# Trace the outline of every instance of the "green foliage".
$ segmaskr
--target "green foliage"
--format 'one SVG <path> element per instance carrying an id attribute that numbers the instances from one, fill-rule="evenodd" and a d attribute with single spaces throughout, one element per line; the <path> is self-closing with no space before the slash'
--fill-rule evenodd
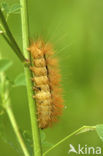
<path id="1" fill-rule="evenodd" d="M 20 130 L 22 136 L 26 145 L 31 156 L 33 155 L 33 144 L 32 137 L 29 131 L 25 130 L 23 131 L 24 130 Z"/>
<path id="2" fill-rule="evenodd" d="M 26 84 L 25 79 L 25 77 L 24 73 L 22 73 L 18 75 L 14 81 L 14 87 L 23 86 L 27 85 Z"/>
<path id="3" fill-rule="evenodd" d="M 22 131 L 24 130 L 20 130 L 22 136 L 27 147 L 29 152 L 31 155 L 32 156 L 33 154 L 33 144 L 32 137 L 30 132 L 26 130 Z M 52 144 L 46 140 L 46 136 L 45 132 L 41 131 L 40 132 L 40 136 L 42 147 L 45 148 L 45 147 L 49 148 L 53 146 L 53 144 Z"/>
<path id="4" fill-rule="evenodd" d="M 96 130 L 99 137 L 102 141 L 103 143 L 103 124 L 99 125 L 96 125 Z"/>
<path id="5" fill-rule="evenodd" d="M 1 59 L 0 62 L 0 72 L 6 72 L 4 71 L 8 70 L 9 66 L 10 68 L 12 64 L 12 61 L 7 59 Z"/>
<path id="6" fill-rule="evenodd" d="M 1 140 L 10 147 L 14 149 L 15 151 L 19 153 L 19 155 L 22 155 L 23 154 L 21 149 L 16 139 L 15 138 L 14 132 L 13 134 L 9 133 L 11 131 L 12 131 L 10 124 L 9 122 L 8 124 L 8 121 L 6 117 L 5 110 L 1 116 L 0 114 L 0 140 Z M 6 126 L 5 124 L 6 122 Z M 7 130 L 8 128 L 8 131 Z"/>
<path id="7" fill-rule="evenodd" d="M 61 68 L 63 80 L 62 84 L 64 88 L 65 94 L 65 102 L 68 106 L 68 110 L 64 110 L 63 116 L 63 120 L 61 120 L 61 124 L 57 124 L 57 126 L 53 129 L 52 133 L 48 129 L 48 139 L 56 143 L 56 138 L 65 136 L 65 134 L 71 131 L 72 127 L 78 128 L 82 124 L 92 124 L 94 125 L 99 122 L 103 115 L 102 111 L 103 109 L 102 105 L 103 101 L 103 68 L 102 70 L 103 64 L 103 50 L 102 41 L 103 33 L 102 29 L 103 25 L 102 15 L 103 11 L 103 1 L 98 2 L 93 0 L 89 1 L 75 1 L 77 0 L 67 2 L 61 1 L 50 2 L 46 0 L 47 1 L 32 1 L 29 3 L 30 9 L 29 7 L 30 19 L 30 28 L 31 36 L 34 36 L 34 34 L 38 34 L 40 37 L 42 31 L 45 24 L 44 36 L 49 35 L 48 40 L 52 38 L 52 39 L 55 44 L 58 43 L 55 48 L 59 50 L 67 44 L 73 43 L 72 49 L 67 49 L 62 51 L 59 56 L 61 60 Z M 74 141 L 73 139 L 72 142 L 85 144 L 85 140 L 87 144 L 95 144 L 97 139 L 95 136 L 89 135 L 85 137 L 85 133 L 82 137 L 74 137 Z M 18 36 L 19 32 L 20 26 L 19 22 L 11 17 L 10 23 L 9 24 L 13 26 L 13 30 L 16 38 L 19 40 L 22 35 Z M 68 154 L 64 152 L 65 146 L 68 146 L 68 143 L 64 143 L 66 144 L 61 148 L 61 151 L 57 150 L 54 155 L 64 155 Z M 17 94 L 12 98 L 17 99 L 18 95 L 20 99 L 25 100 L 27 97 L 22 95 L 22 90 L 18 90 Z M 102 125 L 96 125 L 97 132 L 101 139 L 102 133 Z M 15 109 L 17 115 L 19 109 L 18 104 L 18 101 L 15 101 L 15 105 L 18 109 Z M 25 117 L 22 112 L 18 115 L 25 121 Z M 8 12 L 8 6 L 4 5 L 5 11 L 3 12 Z M 20 109 L 24 110 L 25 101 L 20 108 Z M 70 36 L 67 39 L 62 37 L 66 34 L 66 35 Z M 16 69 L 21 72 L 19 64 Z M 41 140 L 45 140 L 45 135 L 44 133 Z M 12 75 L 10 76 L 14 77 L 15 73 L 11 71 Z M 11 3 L 15 0 L 6 0 Z M 67 55 L 71 54 L 70 58 L 67 59 Z M 57 42 L 57 38 L 61 40 L 61 42 Z M 16 66 L 16 60 L 13 60 Z M 54 19 L 58 16 L 57 20 Z M 23 125 L 26 126 L 27 122 Z M 6 52 L 4 52 L 4 53 L 6 57 Z M 12 150 L 10 154 L 12 156 Z M 50 156 L 53 154 L 49 153 Z M 7 50 L 7 47 L 4 48 Z M 49 30 L 51 27 L 51 31 Z M 1 152 L 3 151 L 1 148 Z"/>
<path id="8" fill-rule="evenodd" d="M 22 151 L 21 150 L 18 145 L 18 141 L 17 144 L 17 146 L 14 142 L 11 137 L 9 139 L 8 131 L 7 133 L 6 129 L 8 126 L 8 124 L 5 125 L 5 109 L 3 108 L 7 108 L 3 106 L 6 106 L 6 102 L 7 104 L 9 103 L 8 98 L 9 100 L 9 96 L 10 96 L 8 91 L 10 91 L 11 87 L 12 86 L 10 81 L 4 72 L 8 70 L 12 64 L 12 61 L 11 61 L 7 59 L 1 59 L 0 62 L 0 139 L 2 139 L 2 140 L 13 148 L 21 154 Z M 8 122 L 7 120 L 6 122 Z"/>
<path id="9" fill-rule="evenodd" d="M 46 134 L 42 131 L 40 131 L 41 142 L 44 142 L 46 138 Z"/>
<path id="10" fill-rule="evenodd" d="M 94 131 L 96 128 L 96 126 L 83 126 L 82 130 L 81 128 L 80 130 L 77 134 L 77 135 L 83 133 L 91 131 Z"/>
<path id="11" fill-rule="evenodd" d="M 40 133 L 41 143 L 43 147 L 48 147 L 49 148 L 53 146 L 53 144 L 47 141 L 46 138 L 46 134 L 42 131 L 40 131 Z"/>
<path id="12" fill-rule="evenodd" d="M 7 88 L 8 89 L 10 89 L 9 86 L 10 86 L 7 79 L 6 78 L 4 74 L 4 72 L 8 70 L 12 64 L 12 61 L 11 61 L 7 59 L 1 59 L 0 62 L 0 116 L 4 114 L 3 105 L 4 101 L 7 100 L 7 96 L 5 96 Z"/>
<path id="13" fill-rule="evenodd" d="M 5 1 L 4 0 L 1 4 L 1 5 L 2 12 L 3 10 L 6 14 L 10 14 L 19 13 L 21 7 L 19 3 L 16 3 L 12 5 L 10 5 Z"/>
<path id="14" fill-rule="evenodd" d="M 11 5 L 5 1 L 2 1 L 0 4 L 0 8 L 3 12 L 7 22 L 9 16 L 12 14 L 16 14 L 20 13 L 20 9 L 21 7 L 19 3 L 16 3 Z M 1 28 L 0 33 L 4 33 L 5 32 L 4 25 L 3 27 L 2 23 L 0 23 L 0 30 Z"/>
<path id="15" fill-rule="evenodd" d="M 7 14 L 9 12 L 9 8 L 8 3 L 7 4 L 4 0 L 1 4 L 1 8 L 3 12 L 4 10 Z"/>

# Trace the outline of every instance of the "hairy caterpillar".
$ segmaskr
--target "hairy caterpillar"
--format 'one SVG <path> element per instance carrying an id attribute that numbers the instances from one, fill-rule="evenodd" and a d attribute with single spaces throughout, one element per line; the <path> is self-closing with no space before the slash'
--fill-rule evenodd
<path id="1" fill-rule="evenodd" d="M 45 128 L 49 126 L 54 122 L 57 121 L 57 116 L 59 116 L 61 114 L 63 105 L 61 104 L 63 103 L 60 85 L 60 75 L 59 73 L 57 60 L 53 58 L 53 56 L 54 52 L 52 47 L 49 43 L 45 43 L 41 40 L 37 40 L 36 42 L 32 43 L 30 47 L 27 49 L 30 51 L 32 58 L 32 62 L 33 66 L 30 67 L 30 69 L 33 73 L 33 77 L 32 79 L 34 83 L 34 87 L 33 88 L 35 92 L 35 95 L 32 97 L 36 99 L 37 110 L 39 125 L 40 128 Z"/>

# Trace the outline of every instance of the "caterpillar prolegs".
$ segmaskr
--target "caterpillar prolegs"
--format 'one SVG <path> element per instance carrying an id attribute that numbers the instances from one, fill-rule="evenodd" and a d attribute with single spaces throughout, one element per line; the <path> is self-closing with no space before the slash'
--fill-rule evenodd
<path id="1" fill-rule="evenodd" d="M 32 80 L 34 83 L 34 87 L 33 87 L 35 94 L 33 97 L 36 101 L 38 118 L 39 123 L 39 127 L 43 129 L 49 126 L 54 122 L 57 121 L 57 116 L 59 116 L 61 114 L 63 106 L 63 102 L 60 84 L 60 76 L 58 68 L 58 64 L 57 60 L 53 58 L 54 52 L 52 47 L 49 43 L 45 43 L 41 40 L 37 40 L 37 41 L 32 43 L 31 46 L 27 49 L 30 51 L 32 58 L 32 64 L 33 64 L 30 68 L 30 69 L 33 73 L 33 77 Z"/>

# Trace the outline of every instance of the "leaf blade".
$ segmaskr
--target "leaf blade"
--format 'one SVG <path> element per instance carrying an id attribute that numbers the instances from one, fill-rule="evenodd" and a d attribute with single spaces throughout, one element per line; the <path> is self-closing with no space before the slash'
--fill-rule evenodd
<path id="1" fill-rule="evenodd" d="M 99 124 L 101 125 L 96 125 L 96 131 L 99 137 L 102 141 L 103 143 L 103 124 Z"/>

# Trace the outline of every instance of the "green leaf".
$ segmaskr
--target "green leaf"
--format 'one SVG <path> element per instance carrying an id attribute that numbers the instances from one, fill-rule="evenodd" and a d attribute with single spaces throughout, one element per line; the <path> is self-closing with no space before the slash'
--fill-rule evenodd
<path id="1" fill-rule="evenodd" d="M 14 5 L 9 5 L 8 3 L 4 1 L 4 2 L 1 3 L 1 7 L 2 11 L 6 12 L 8 14 L 14 13 L 20 11 L 21 6 L 20 5 L 19 3 L 13 4 Z"/>
<path id="2" fill-rule="evenodd" d="M 10 14 L 13 13 L 20 11 L 20 9 L 21 7 L 19 3 L 12 5 L 11 8 L 10 8 L 8 13 Z"/>
<path id="3" fill-rule="evenodd" d="M 31 133 L 29 131 L 25 130 L 24 131 L 20 129 L 21 134 L 26 145 L 31 156 L 33 155 L 33 149 L 32 146 L 33 148 L 33 143 Z"/>
<path id="4" fill-rule="evenodd" d="M 96 128 L 96 126 L 83 126 L 83 127 L 76 135 L 87 132 L 92 131 L 94 131 Z"/>
<path id="5" fill-rule="evenodd" d="M 46 134 L 42 131 L 40 131 L 41 142 L 43 143 L 44 142 L 46 138 Z"/>
<path id="6" fill-rule="evenodd" d="M 11 123 L 9 123 L 7 118 L 6 115 L 5 111 L 4 110 L 4 114 L 0 115 L 0 140 L 1 140 L 5 143 L 12 147 L 13 149 L 17 151 L 20 156 L 23 155 L 22 151 L 16 139 L 13 138 L 13 135 L 15 134 L 11 133 L 10 134 L 11 130 L 13 132 L 11 128 L 11 125 L 9 128 L 9 124 Z"/>
<path id="7" fill-rule="evenodd" d="M 7 14 L 9 11 L 9 7 L 8 3 L 6 3 L 5 1 L 1 3 L 2 12 L 3 11 L 5 11 Z"/>
<path id="8" fill-rule="evenodd" d="M 14 87 L 21 86 L 25 86 L 25 84 L 26 86 L 25 77 L 24 73 L 20 73 L 22 74 L 19 74 L 16 78 L 14 82 Z"/>
<path id="9" fill-rule="evenodd" d="M 46 138 L 46 133 L 42 131 L 40 131 L 40 136 L 42 145 L 44 148 L 47 147 L 48 147 L 48 148 L 53 146 L 53 144 L 47 141 Z"/>
<path id="10" fill-rule="evenodd" d="M 96 131 L 100 139 L 103 141 L 103 124 L 99 125 L 96 125 Z"/>
<path id="11" fill-rule="evenodd" d="M 4 72 L 12 65 L 12 61 L 7 59 L 1 59 L 0 62 L 0 72 Z"/>

